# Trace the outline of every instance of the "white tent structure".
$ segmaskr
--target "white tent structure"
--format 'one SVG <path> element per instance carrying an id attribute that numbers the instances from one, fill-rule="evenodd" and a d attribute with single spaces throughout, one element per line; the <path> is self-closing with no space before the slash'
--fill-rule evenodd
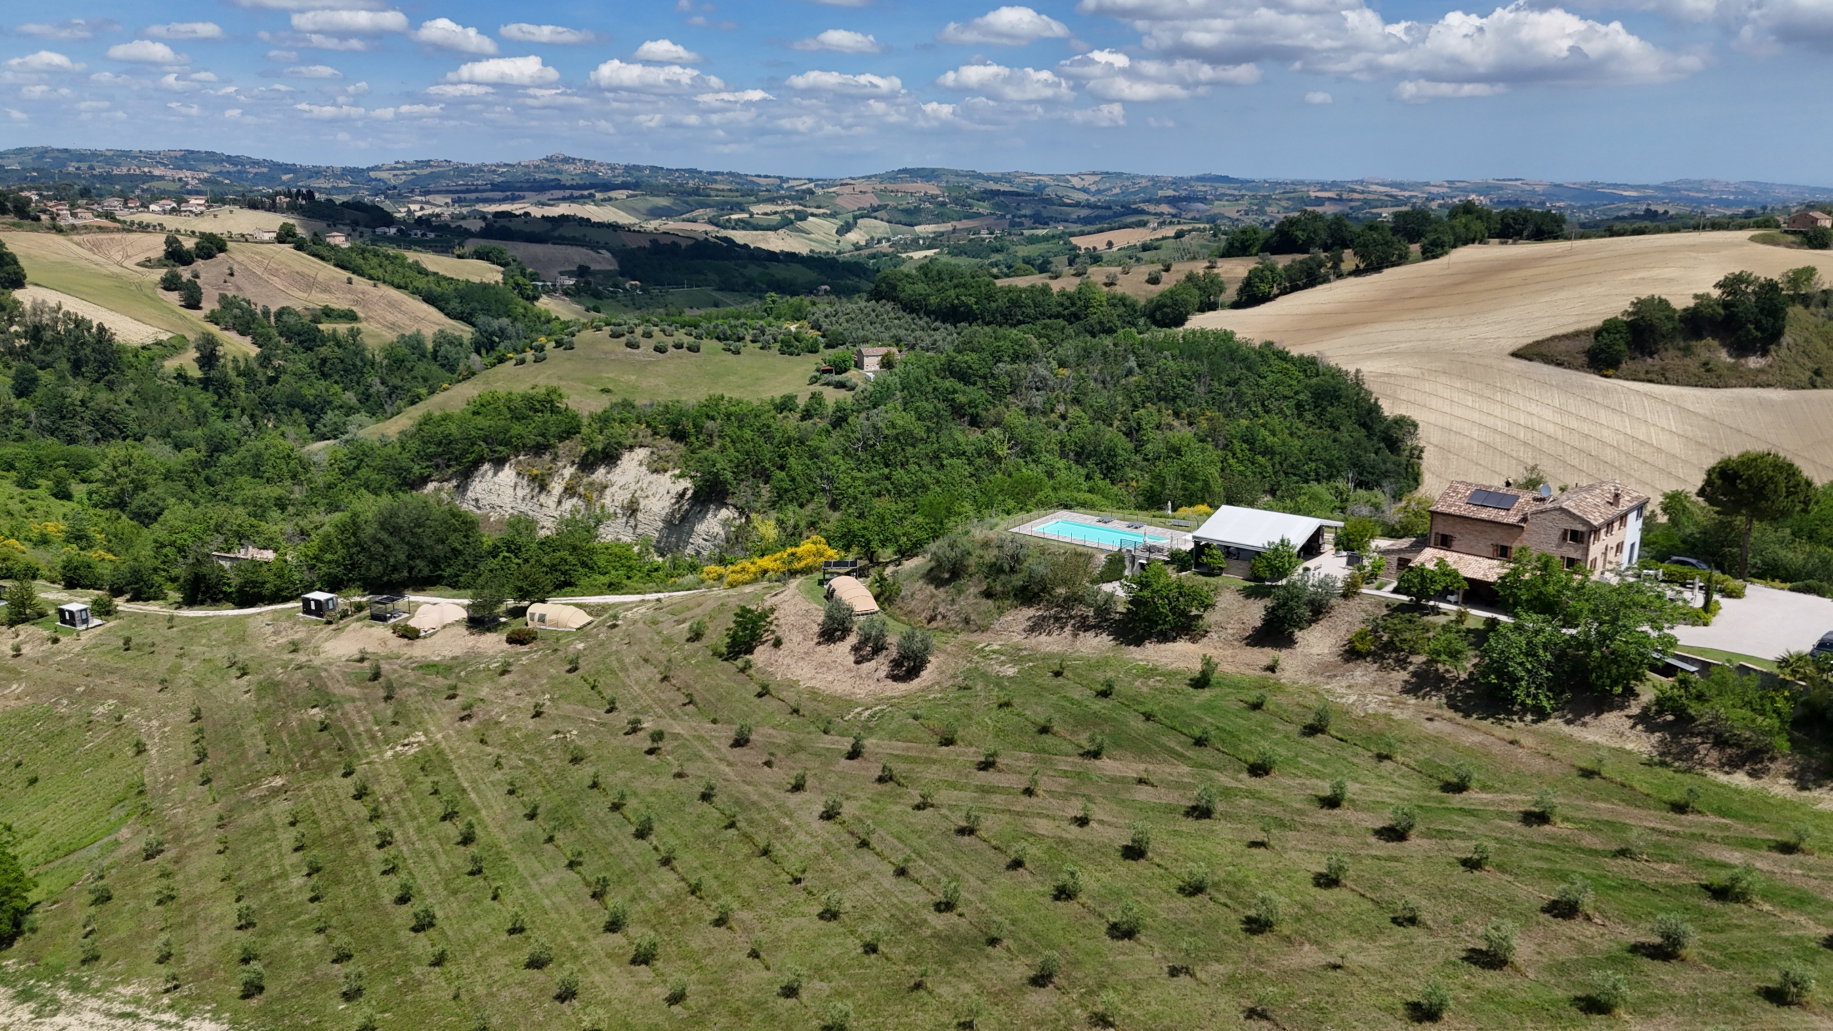
<path id="1" fill-rule="evenodd" d="M 574 606 L 546 602 L 529 605 L 526 615 L 528 625 L 540 629 L 563 630 L 577 630 L 589 624 L 594 619 L 588 613 Z"/>
<path id="2" fill-rule="evenodd" d="M 429 634 L 448 624 L 464 621 L 469 613 L 463 605 L 451 602 L 437 602 L 423 605 L 408 619 L 408 624 L 420 631 L 422 635 Z"/>

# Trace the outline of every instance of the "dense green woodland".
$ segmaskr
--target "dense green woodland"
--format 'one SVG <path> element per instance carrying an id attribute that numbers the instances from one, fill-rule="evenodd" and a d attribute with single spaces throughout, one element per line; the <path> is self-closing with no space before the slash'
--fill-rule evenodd
<path id="1" fill-rule="evenodd" d="M 188 601 L 287 597 L 303 586 L 475 586 L 482 578 L 511 598 L 531 599 L 566 588 L 652 582 L 685 570 L 628 545 L 593 544 L 597 520 L 581 519 L 544 538 L 527 525 L 486 540 L 473 516 L 415 490 L 492 461 L 551 451 L 603 462 L 647 446 L 690 478 L 697 494 L 773 520 L 785 537 L 820 531 L 838 547 L 862 554 L 914 554 L 962 520 L 1058 505 L 1141 507 L 1248 501 L 1305 484 L 1347 482 L 1399 496 L 1417 486 L 1419 453 L 1412 420 L 1385 415 L 1371 393 L 1341 369 L 1270 346 L 1248 346 L 1225 332 L 1140 332 L 1098 311 L 1067 324 L 1063 308 L 1022 326 L 1011 309 L 975 322 L 971 308 L 946 309 L 903 289 L 896 272 L 885 277 L 896 304 L 812 304 L 808 314 L 848 343 L 891 338 L 913 351 L 857 394 L 831 403 L 819 395 L 752 402 L 722 397 L 641 405 L 621 400 L 582 419 L 556 390 L 480 395 L 461 411 L 425 415 L 396 440 L 351 437 L 351 427 L 403 408 L 477 355 L 455 339 L 403 336 L 382 349 L 366 349 L 353 331 L 324 329 L 292 314 L 226 304 L 220 318 L 257 322 L 258 355 L 232 358 L 207 343 L 198 349 L 199 374 L 166 364 L 170 349 L 124 347 L 106 329 L 74 315 L 27 311 L 8 299 L 0 356 L 11 387 L 0 394 L 0 468 L 70 499 L 104 556 L 72 559 L 72 586 L 107 586 L 145 598 L 178 589 Z M 206 553 L 246 543 L 282 549 L 286 562 L 223 575 Z M 742 528 L 728 547 L 741 555 L 754 545 Z M 977 278 L 975 290 L 1005 291 Z"/>

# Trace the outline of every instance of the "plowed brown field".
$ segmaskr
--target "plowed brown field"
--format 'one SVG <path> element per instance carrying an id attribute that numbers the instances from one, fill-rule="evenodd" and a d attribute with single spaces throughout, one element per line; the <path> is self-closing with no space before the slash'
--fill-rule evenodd
<path id="1" fill-rule="evenodd" d="M 1691 388 L 1618 381 L 1513 358 L 1509 352 L 1535 339 L 1596 325 L 1638 296 L 1658 293 L 1681 305 L 1729 272 L 1745 269 L 1770 276 L 1811 263 L 1833 280 L 1833 254 L 1755 245 L 1745 233 L 1705 233 L 1459 249 L 1448 258 L 1350 279 L 1292 295 L 1253 310 L 1208 312 L 1192 319 L 1192 326 L 1232 329 L 1248 339 L 1270 340 L 1360 372 L 1389 410 L 1416 418 L 1426 447 L 1424 489 L 1434 492 L 1451 478 L 1499 482 L 1536 462 L 1556 484 L 1612 477 L 1649 492 L 1696 487 L 1706 467 L 1722 456 L 1753 448 L 1772 448 L 1797 460 L 1815 479 L 1833 478 L 1833 392 Z"/>

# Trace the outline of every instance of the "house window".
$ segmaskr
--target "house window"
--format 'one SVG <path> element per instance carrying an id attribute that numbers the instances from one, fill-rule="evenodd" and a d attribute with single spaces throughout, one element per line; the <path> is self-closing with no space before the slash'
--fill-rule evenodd
<path id="1" fill-rule="evenodd" d="M 1435 542 L 1435 546 L 1442 548 L 1449 549 L 1453 546 L 1454 536 L 1449 534 L 1440 533 L 1436 535 Z"/>
<path id="2" fill-rule="evenodd" d="M 1578 564 L 1579 560 L 1571 557 L 1564 557 L 1562 561 L 1564 569 L 1569 570 L 1573 568 Z"/>
<path id="3" fill-rule="evenodd" d="M 1510 559 L 1512 548 L 1507 545 L 1498 544 L 1494 546 L 1494 557 L 1498 559 L 1505 560 Z"/>
<path id="4" fill-rule="evenodd" d="M 1564 541 L 1567 543 L 1578 544 L 1582 544 L 1586 543 L 1586 536 L 1585 531 L 1576 529 L 1568 529 L 1564 531 Z"/>

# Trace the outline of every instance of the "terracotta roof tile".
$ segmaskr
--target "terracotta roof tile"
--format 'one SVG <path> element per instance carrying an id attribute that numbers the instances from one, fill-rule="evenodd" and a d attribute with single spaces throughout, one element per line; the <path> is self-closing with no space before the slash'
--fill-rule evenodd
<path id="1" fill-rule="evenodd" d="M 1566 510 L 1595 528 L 1606 525 L 1649 500 L 1649 496 L 1638 492 L 1617 481 L 1602 481 L 1571 488 L 1542 501 L 1537 492 L 1518 488 L 1489 486 L 1465 481 L 1452 481 L 1431 508 L 1431 512 L 1517 525 L 1525 523 L 1534 513 L 1558 509 Z M 1475 491 L 1487 491 L 1494 495 L 1515 498 L 1514 504 L 1508 509 L 1472 504 L 1469 499 Z"/>

